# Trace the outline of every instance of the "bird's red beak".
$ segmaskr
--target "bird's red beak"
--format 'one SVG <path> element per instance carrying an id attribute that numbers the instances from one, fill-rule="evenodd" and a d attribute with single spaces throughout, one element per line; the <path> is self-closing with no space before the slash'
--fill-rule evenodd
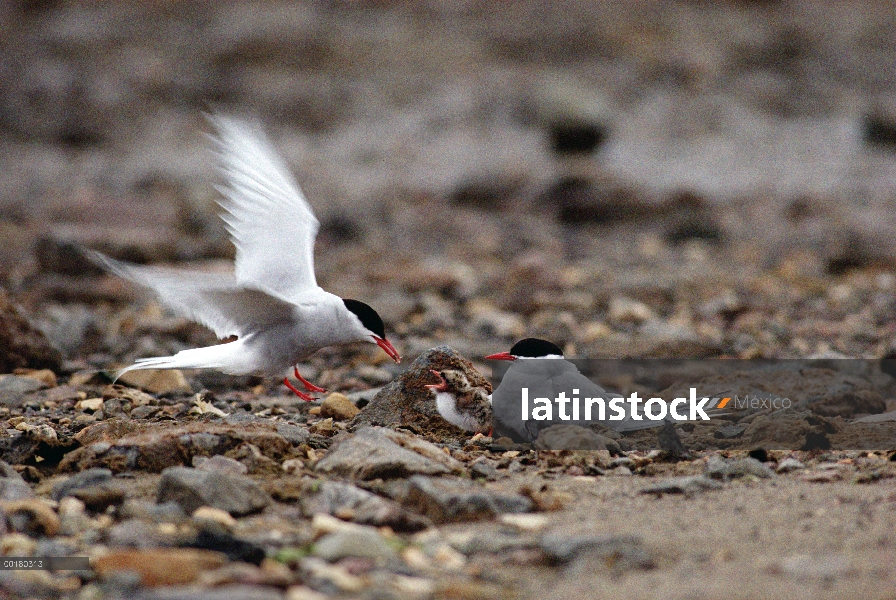
<path id="1" fill-rule="evenodd" d="M 506 360 L 513 361 L 517 358 L 507 352 L 502 352 L 500 353 L 496 353 L 485 357 L 486 360 Z"/>
<path id="2" fill-rule="evenodd" d="M 434 375 L 439 378 L 439 383 L 425 385 L 426 388 L 439 392 L 447 390 L 447 382 L 441 375 L 438 371 L 430 369 L 430 372 Z"/>
<path id="3" fill-rule="evenodd" d="M 401 363 L 401 358 L 399 354 L 389 341 L 383 338 L 373 335 L 372 337 L 376 344 L 381 348 L 397 363 Z"/>

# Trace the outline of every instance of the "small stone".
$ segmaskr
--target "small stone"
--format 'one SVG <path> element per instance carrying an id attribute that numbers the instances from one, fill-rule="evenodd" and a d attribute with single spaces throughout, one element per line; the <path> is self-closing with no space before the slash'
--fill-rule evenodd
<path id="1" fill-rule="evenodd" d="M 284 600 L 326 600 L 330 597 L 325 594 L 316 591 L 304 585 L 296 586 L 288 588 Z"/>
<path id="2" fill-rule="evenodd" d="M 789 457 L 781 461 L 780 461 L 776 469 L 776 473 L 784 473 L 805 468 L 805 464 L 798 460 L 791 457 Z"/>
<path id="3" fill-rule="evenodd" d="M 842 556 L 834 554 L 825 556 L 797 555 L 788 556 L 781 561 L 779 569 L 785 574 L 800 580 L 815 580 L 827 582 L 832 582 L 850 571 L 850 567 L 848 563 Z"/>
<path id="4" fill-rule="evenodd" d="M 161 503 L 171 500 L 177 502 L 186 512 L 191 513 L 201 506 L 208 506 L 221 509 L 235 516 L 247 515 L 260 511 L 271 503 L 271 498 L 251 479 L 222 473 L 205 471 L 186 467 L 169 467 L 162 472 L 162 477 L 159 483 L 157 501 Z"/>
<path id="5" fill-rule="evenodd" d="M 193 582 L 203 572 L 221 567 L 227 559 L 222 553 L 188 548 L 164 549 L 157 548 L 142 550 L 122 550 L 114 551 L 91 560 L 91 567 L 102 579 L 108 579 L 116 573 L 127 571 L 139 574 L 142 584 L 151 587 L 160 586 L 181 585 Z"/>
<path id="6" fill-rule="evenodd" d="M 322 402 L 320 408 L 320 416 L 324 418 L 332 418 L 337 421 L 352 420 L 360 411 L 345 395 L 338 393 L 333 393 L 326 397 Z"/>
<path id="7" fill-rule="evenodd" d="M 59 351 L 50 344 L 43 332 L 31 325 L 24 314 L 10 299 L 4 290 L 0 290 L 0 373 L 12 373 L 16 368 L 47 369 L 58 371 L 61 365 L 61 356 Z M 0 392 L 0 402 L 5 403 L 2 392 Z"/>
<path id="8" fill-rule="evenodd" d="M 103 468 L 91 468 L 57 483 L 53 487 L 51 493 L 51 498 L 57 501 L 66 496 L 72 495 L 72 492 L 79 489 L 103 484 L 112 481 L 113 475 L 111 470 Z"/>
<path id="9" fill-rule="evenodd" d="M 522 531 L 533 532 L 537 532 L 543 530 L 548 524 L 548 519 L 545 515 L 537 514 L 501 514 L 499 520 L 502 524 L 509 525 Z"/>
<path id="10" fill-rule="evenodd" d="M 75 410 L 80 411 L 86 411 L 95 412 L 101 409 L 103 406 L 104 401 L 103 398 L 91 398 L 78 401 L 75 405 Z"/>
<path id="11" fill-rule="evenodd" d="M 608 314 L 610 321 L 617 323 L 632 323 L 639 324 L 649 320 L 655 317 L 654 312 L 644 303 L 625 297 L 615 297 L 610 300 Z"/>
<path id="12" fill-rule="evenodd" d="M 29 485 L 13 467 L 4 461 L 0 460 L 0 500 L 4 501 L 11 500 L 18 500 L 32 498 L 34 494 Z"/>
<path id="13" fill-rule="evenodd" d="M 0 375 L 0 405 L 7 406 L 18 406 L 22 403 L 24 395 L 47 387 L 46 384 L 32 378 L 13 375 Z"/>
<path id="14" fill-rule="evenodd" d="M 318 557 L 309 557 L 302 560 L 301 565 L 304 570 L 308 572 L 309 578 L 312 583 L 316 580 L 326 584 L 334 585 L 339 591 L 350 593 L 356 593 L 361 591 L 366 587 L 363 579 L 350 573 L 347 569 L 339 565 L 332 565 L 326 561 Z"/>
<path id="15" fill-rule="evenodd" d="M 439 475 L 463 471 L 463 464 L 447 455 L 438 447 L 415 436 L 379 427 L 368 427 L 360 430 L 352 436 L 340 441 L 332 447 L 327 455 L 316 463 L 314 469 L 322 473 L 353 477 L 359 479 L 391 478 L 404 477 L 413 474 Z"/>
<path id="16" fill-rule="evenodd" d="M 332 562 L 348 557 L 359 557 L 371 559 L 382 564 L 397 557 L 395 550 L 373 528 L 360 527 L 356 529 L 338 531 L 325 536 L 315 543 L 314 548 L 315 555 Z"/>
<path id="17" fill-rule="evenodd" d="M 182 371 L 174 369 L 164 370 L 155 370 L 148 369 L 129 371 L 121 376 L 118 381 L 129 386 L 138 388 L 150 393 L 159 395 L 180 392 L 188 393 L 192 391 Z"/>
<path id="18" fill-rule="evenodd" d="M 706 490 L 722 488 L 722 484 L 717 481 L 708 478 L 703 475 L 696 476 L 676 477 L 664 480 L 641 490 L 640 493 L 645 494 L 692 494 Z"/>
<path id="19" fill-rule="evenodd" d="M 355 523 L 376 526 L 387 526 L 396 531 L 418 531 L 430 525 L 428 520 L 407 510 L 395 502 L 389 500 L 345 482 L 324 481 L 319 484 L 316 494 L 303 495 L 301 502 L 304 513 L 309 516 L 338 515 Z"/>
<path id="20" fill-rule="evenodd" d="M 413 510 L 430 518 L 436 523 L 479 520 L 492 518 L 503 513 L 521 513 L 531 511 L 534 507 L 533 502 L 530 498 L 517 494 L 493 491 L 466 480 L 441 480 L 415 475 L 409 479 L 408 491 L 404 499 L 404 504 Z"/>
<path id="21" fill-rule="evenodd" d="M 470 472 L 471 479 L 484 479 L 488 481 L 495 481 L 498 477 L 498 472 L 496 466 L 491 462 L 484 460 L 478 460 L 471 465 Z"/>
<path id="22" fill-rule="evenodd" d="M 760 478 L 770 478 L 775 476 L 775 473 L 768 467 L 754 458 L 744 458 L 727 460 L 714 456 L 707 461 L 705 475 L 711 478 L 716 479 L 728 480 L 748 476 L 754 476 Z"/>
<path id="23" fill-rule="evenodd" d="M 547 534 L 541 539 L 540 546 L 547 556 L 560 563 L 567 563 L 584 554 L 596 555 L 607 559 L 617 566 L 621 563 L 630 568 L 653 568 L 654 562 L 644 545 L 640 537 L 629 535 L 567 535 L 554 533 Z"/>
<path id="24" fill-rule="evenodd" d="M 221 455 L 215 455 L 209 458 L 198 456 L 194 456 L 192 462 L 194 467 L 204 471 L 235 475 L 246 475 L 248 472 L 248 467 L 239 461 L 232 458 Z"/>
<path id="25" fill-rule="evenodd" d="M 19 368 L 14 370 L 14 375 L 30 378 L 40 382 L 49 387 L 57 387 L 57 378 L 54 372 L 49 369 L 37 369 Z"/>
<path id="26" fill-rule="evenodd" d="M 194 520 L 209 521 L 222 525 L 229 529 L 233 529 L 237 525 L 237 520 L 224 510 L 207 506 L 201 506 L 194 511 L 191 516 Z"/>
<path id="27" fill-rule="evenodd" d="M 35 536 L 53 536 L 58 533 L 60 526 L 59 518 L 54 511 L 44 500 L 35 498 L 18 500 L 6 502 L 3 507 L 9 527 L 14 531 Z"/>

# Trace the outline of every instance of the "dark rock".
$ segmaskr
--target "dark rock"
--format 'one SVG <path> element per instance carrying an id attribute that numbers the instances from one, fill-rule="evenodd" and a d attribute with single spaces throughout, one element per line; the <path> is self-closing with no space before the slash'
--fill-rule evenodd
<path id="1" fill-rule="evenodd" d="M 264 548 L 253 543 L 236 537 L 219 526 L 214 528 L 213 524 L 208 524 L 197 533 L 196 538 L 186 545 L 190 547 L 215 551 L 223 553 L 232 561 L 242 561 L 259 566 L 266 555 Z"/>
<path id="2" fill-rule="evenodd" d="M 756 448 L 749 451 L 748 456 L 757 460 L 760 462 L 768 462 L 769 458 L 768 453 L 764 448 Z"/>
<path id="3" fill-rule="evenodd" d="M 367 406 L 366 405 L 352 422 L 353 427 L 365 425 L 379 425 L 391 427 L 403 426 L 418 431 L 422 431 L 447 438 L 464 439 L 469 437 L 466 433 L 445 421 L 437 411 L 433 394 L 425 385 L 434 383 L 430 370 L 456 369 L 464 372 L 472 386 L 485 388 L 488 393 L 492 392 L 491 384 L 473 367 L 472 363 L 448 346 L 440 346 L 427 351 L 417 358 L 408 370 L 384 387 Z"/>
<path id="4" fill-rule="evenodd" d="M 61 356 L 59 351 L 52 347 L 43 333 L 29 323 L 26 317 L 11 301 L 4 290 L 0 289 L 0 373 L 10 373 L 17 368 L 30 368 L 39 369 L 46 368 L 57 372 L 61 366 Z"/>
<path id="5" fill-rule="evenodd" d="M 603 142 L 607 135 L 607 128 L 602 124 L 584 121 L 577 121 L 563 120 L 550 124 L 550 140 L 552 150 L 559 154 L 586 154 L 595 151 Z"/>
<path id="6" fill-rule="evenodd" d="M 411 532 L 422 530 L 430 525 L 429 520 L 411 513 L 395 502 L 380 497 L 372 493 L 347 483 L 331 481 L 325 481 L 320 483 L 316 493 L 306 495 L 302 497 L 301 503 L 304 514 L 309 517 L 317 513 L 329 514 L 361 524 L 376 526 L 387 526 L 396 531 Z"/>
<path id="7" fill-rule="evenodd" d="M 26 401 L 26 394 L 47 387 L 45 383 L 33 378 L 11 375 L 0 376 L 0 405 L 11 407 L 17 407 Z"/>
<path id="8" fill-rule="evenodd" d="M 253 481 L 247 478 L 206 471 L 185 467 L 171 467 L 163 471 L 158 489 L 157 502 L 162 503 L 168 501 L 174 501 L 181 505 L 187 513 L 191 513 L 201 506 L 208 506 L 225 510 L 235 516 L 240 516 L 258 512 L 270 504 L 271 498 Z"/>
<path id="9" fill-rule="evenodd" d="M 92 468 L 57 483 L 53 487 L 51 493 L 51 499 L 58 501 L 64 497 L 71 495 L 74 490 L 103 484 L 113 480 L 113 475 L 111 470 L 102 468 Z"/>
<path id="10" fill-rule="evenodd" d="M 473 521 L 493 518 L 502 513 L 521 513 L 533 510 L 534 505 L 531 499 L 519 494 L 492 491 L 479 484 L 466 480 L 438 480 L 417 475 L 409 478 L 408 487 L 403 503 L 413 510 L 430 518 L 435 523 L 443 523 L 463 521 Z"/>
<path id="11" fill-rule="evenodd" d="M 865 143 L 869 145 L 878 147 L 892 151 L 896 151 L 896 120 L 889 119 L 881 115 L 868 115 L 864 118 L 862 136 Z"/>
<path id="12" fill-rule="evenodd" d="M 341 440 L 332 447 L 326 456 L 315 464 L 315 470 L 322 473 L 352 477 L 358 479 L 365 479 L 406 477 L 413 474 L 439 475 L 462 471 L 463 465 L 458 461 L 447 455 L 438 447 L 415 436 L 379 427 L 360 429 L 356 434 Z"/>

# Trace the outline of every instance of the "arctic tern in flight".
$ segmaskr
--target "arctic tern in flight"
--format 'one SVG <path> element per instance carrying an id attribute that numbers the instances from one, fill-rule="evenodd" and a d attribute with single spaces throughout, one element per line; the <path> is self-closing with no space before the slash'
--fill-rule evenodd
<path id="1" fill-rule="evenodd" d="M 217 201 L 225 211 L 221 216 L 236 248 L 235 271 L 232 275 L 134 265 L 115 260 L 97 252 L 87 251 L 91 259 L 115 274 L 152 289 L 171 310 L 211 328 L 220 338 L 238 336 L 234 342 L 181 351 L 172 356 L 141 359 L 116 374 L 116 378 L 134 369 L 183 369 L 212 368 L 233 375 L 281 376 L 289 367 L 308 392 L 324 392 L 300 376 L 296 364 L 323 347 L 364 341 L 378 344 L 395 362 L 400 362 L 399 354 L 385 336 L 383 321 L 374 309 L 359 300 L 344 299 L 321 289 L 315 279 L 313 250 L 319 223 L 290 172 L 258 124 L 224 116 L 211 116 L 210 120 L 218 130 L 217 149 L 226 185 L 218 189 L 224 197 Z M 284 376 L 284 384 L 306 402 L 314 398 L 298 390 Z"/>

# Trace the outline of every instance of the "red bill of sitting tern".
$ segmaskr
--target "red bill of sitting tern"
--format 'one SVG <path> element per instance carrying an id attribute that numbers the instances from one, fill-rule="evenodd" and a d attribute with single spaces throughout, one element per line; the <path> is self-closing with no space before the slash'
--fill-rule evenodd
<path id="1" fill-rule="evenodd" d="M 386 338 L 383 321 L 374 309 L 361 301 L 341 298 L 320 288 L 316 282 L 313 251 L 319 223 L 288 169 L 257 122 L 218 115 L 209 118 L 217 130 L 217 152 L 226 184 L 220 188 L 222 216 L 236 250 L 235 269 L 232 275 L 137 265 L 117 261 L 95 251 L 86 251 L 91 259 L 115 274 L 153 290 L 168 308 L 212 329 L 221 338 L 237 336 L 234 342 L 181 351 L 172 356 L 141 359 L 116 374 L 116 379 L 128 371 L 139 369 L 213 369 L 236 375 L 282 376 L 290 368 L 308 392 L 325 392 L 299 375 L 297 364 L 323 347 L 360 342 L 375 343 L 398 363 L 401 356 Z M 297 389 L 284 377 L 284 384 L 304 401 L 315 399 Z"/>

